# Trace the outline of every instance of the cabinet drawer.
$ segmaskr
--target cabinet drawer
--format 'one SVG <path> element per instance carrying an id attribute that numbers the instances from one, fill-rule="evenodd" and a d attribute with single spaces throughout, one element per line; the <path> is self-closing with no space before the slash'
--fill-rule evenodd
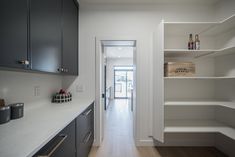
<path id="1" fill-rule="evenodd" d="M 75 121 L 73 121 L 55 137 L 42 148 L 34 157 L 42 157 L 46 156 L 55 157 L 74 157 L 76 156 L 75 135 Z"/>
<path id="2" fill-rule="evenodd" d="M 80 115 L 78 117 L 76 120 L 77 136 L 77 143 L 78 143 L 82 142 L 85 137 L 87 133 L 93 129 L 93 121 L 94 115 L 93 104 L 90 106 Z"/>
<path id="3" fill-rule="evenodd" d="M 94 104 L 92 104 L 78 117 L 76 121 L 77 129 L 76 131 L 77 135 L 77 157 L 87 157 L 91 148 L 94 138 Z"/>
<path id="4" fill-rule="evenodd" d="M 88 157 L 88 155 L 90 151 L 91 147 L 93 143 L 94 138 L 94 134 L 91 130 L 85 137 L 84 139 L 79 145 L 77 149 L 77 157 Z"/>

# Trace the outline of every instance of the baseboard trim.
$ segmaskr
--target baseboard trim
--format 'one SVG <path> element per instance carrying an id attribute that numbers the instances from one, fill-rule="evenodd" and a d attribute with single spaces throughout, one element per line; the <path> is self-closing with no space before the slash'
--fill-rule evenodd
<path id="1" fill-rule="evenodd" d="M 137 140 L 136 142 L 136 146 L 154 146 L 154 144 L 153 140 L 149 139 L 150 140 Z"/>

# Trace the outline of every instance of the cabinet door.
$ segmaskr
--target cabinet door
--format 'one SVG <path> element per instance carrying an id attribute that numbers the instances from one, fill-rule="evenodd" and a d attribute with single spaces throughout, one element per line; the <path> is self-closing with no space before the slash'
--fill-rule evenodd
<path id="1" fill-rule="evenodd" d="M 63 0 L 63 67 L 65 74 L 76 75 L 78 75 L 78 3 L 73 0 Z"/>
<path id="2" fill-rule="evenodd" d="M 30 48 L 32 63 L 32 69 L 34 70 L 46 72 L 51 72 L 56 73 L 61 66 L 62 44 L 62 18 L 61 20 L 62 14 L 62 0 L 31 0 L 30 11 Z"/>
<path id="3" fill-rule="evenodd" d="M 14 68 L 25 68 L 28 66 L 25 66 L 23 62 L 20 63 L 19 61 L 24 61 L 28 59 L 27 56 L 27 40 L 28 30 L 27 26 L 28 18 L 28 4 L 27 0 L 1 0 L 0 3 L 0 17 L 1 21 L 0 26 L 0 66 Z"/>

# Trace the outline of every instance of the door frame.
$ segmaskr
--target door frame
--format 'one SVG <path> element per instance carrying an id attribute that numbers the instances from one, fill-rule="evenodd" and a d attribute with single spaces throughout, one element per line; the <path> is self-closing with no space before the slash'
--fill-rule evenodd
<path id="1" fill-rule="evenodd" d="M 105 36 L 101 37 L 95 37 L 95 105 L 95 136 L 94 145 L 96 146 L 100 146 L 103 140 L 104 134 L 104 113 L 105 113 L 102 95 L 103 91 L 102 90 L 102 66 L 104 65 L 100 64 L 103 62 L 102 53 L 103 53 L 102 46 L 102 41 L 109 40 L 116 40 L 123 41 L 121 40 L 135 41 L 136 45 L 135 50 L 133 56 L 133 62 L 135 67 L 132 68 L 136 69 L 133 72 L 133 78 L 134 86 L 137 86 L 136 85 L 137 77 L 136 79 L 137 65 L 134 64 L 137 63 L 137 53 L 136 48 L 137 50 L 138 37 L 134 36 L 126 37 L 128 36 L 118 36 L 120 37 L 114 36 Z M 135 106 L 133 112 L 133 131 L 134 141 L 137 142 L 136 133 L 136 126 L 137 128 L 136 121 L 137 118 L 136 113 L 136 107 L 137 105 L 136 100 L 134 101 Z M 137 90 L 136 92 L 137 87 L 134 87 L 134 96 L 135 95 L 136 95 Z M 136 96 L 133 98 L 136 99 Z"/>
<path id="2" fill-rule="evenodd" d="M 116 86 L 115 80 L 116 82 L 115 76 L 115 72 L 118 71 L 122 71 L 126 72 L 126 80 L 127 78 L 127 72 L 131 71 L 132 73 L 133 71 L 134 70 L 126 69 L 119 69 L 121 70 L 117 69 L 116 71 L 114 66 L 114 81 L 113 79 L 114 83 L 114 99 L 127 99 L 128 98 L 127 93 L 127 79 L 126 82 L 126 97 L 116 97 L 115 92 L 116 87 L 115 84 Z M 124 67 L 132 67 L 130 66 L 121 66 Z"/>

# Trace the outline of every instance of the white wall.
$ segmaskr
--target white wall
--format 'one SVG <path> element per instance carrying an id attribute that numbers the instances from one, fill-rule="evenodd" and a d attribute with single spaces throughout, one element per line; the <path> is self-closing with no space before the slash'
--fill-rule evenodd
<path id="1" fill-rule="evenodd" d="M 217 4 L 215 9 L 216 13 L 215 11 L 216 15 L 215 13 L 217 19 L 219 20 L 223 20 L 223 19 L 227 18 L 232 15 L 235 14 L 235 1 L 233 0 L 220 0 Z"/>
<path id="2" fill-rule="evenodd" d="M 137 43 L 137 69 L 136 73 L 137 77 L 137 91 L 136 95 L 137 99 L 137 109 L 136 107 L 137 115 L 136 132 L 137 144 L 146 145 L 151 144 L 151 138 L 148 137 L 151 135 L 151 103 L 152 105 L 151 96 L 151 71 L 152 39 L 153 32 L 154 32 L 161 19 L 165 19 L 167 21 L 210 21 L 215 19 L 215 12 L 213 6 L 201 5 L 185 5 L 181 4 L 167 5 L 161 4 L 163 5 L 92 5 L 86 6 L 81 4 L 80 11 L 80 63 L 80 73 L 77 79 L 73 80 L 71 84 L 67 84 L 67 79 L 64 79 L 64 83 L 71 91 L 75 91 L 77 85 L 82 85 L 84 88 L 84 92 L 74 94 L 78 97 L 82 97 L 87 96 L 95 98 L 95 37 L 113 37 L 111 38 L 126 36 L 136 37 Z"/>
<path id="3" fill-rule="evenodd" d="M 0 98 L 4 98 L 7 104 L 12 103 L 20 102 L 29 103 L 33 103 L 37 101 L 46 100 L 52 99 L 51 98 L 52 94 L 59 90 L 61 88 L 62 84 L 62 77 L 57 75 L 44 74 L 28 73 L 22 72 L 4 71 L 0 71 Z M 34 88 L 35 86 L 40 87 L 40 95 L 38 96 L 34 96 Z"/>
<path id="4" fill-rule="evenodd" d="M 111 97 L 113 100 L 114 96 L 114 66 L 128 66 L 133 65 L 133 59 L 131 58 L 107 58 L 106 67 L 107 65 L 107 79 L 106 84 L 107 88 L 112 87 Z"/>

